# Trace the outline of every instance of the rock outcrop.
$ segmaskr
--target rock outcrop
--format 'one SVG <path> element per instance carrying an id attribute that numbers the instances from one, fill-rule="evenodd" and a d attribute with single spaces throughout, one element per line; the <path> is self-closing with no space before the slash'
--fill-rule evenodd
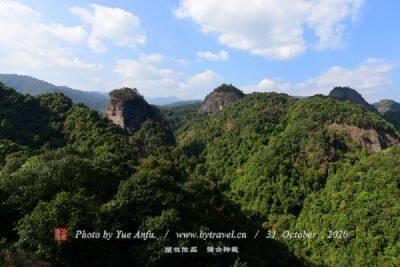
<path id="1" fill-rule="evenodd" d="M 400 142 L 398 138 L 395 134 L 388 132 L 380 130 L 372 129 L 363 129 L 356 126 L 340 124 L 336 124 L 329 125 L 327 128 L 339 134 L 343 134 L 352 141 L 357 148 L 364 148 L 370 151 L 375 152 L 396 144 L 399 144 Z"/>
<path id="2" fill-rule="evenodd" d="M 135 131 L 139 129 L 142 123 L 152 116 L 152 108 L 137 91 L 137 89 L 123 88 L 121 89 L 114 90 L 109 93 L 111 98 L 107 106 L 105 113 L 108 118 L 114 123 L 124 129 L 131 131 Z"/>
<path id="3" fill-rule="evenodd" d="M 393 100 L 387 99 L 385 99 L 373 104 L 376 107 L 379 112 L 379 113 L 383 115 L 384 114 L 387 112 L 392 111 L 396 111 L 400 110 L 400 103 L 397 102 Z"/>
<path id="4" fill-rule="evenodd" d="M 206 113 L 210 114 L 221 110 L 228 105 L 243 98 L 245 96 L 243 92 L 231 85 L 223 84 L 214 90 L 214 91 L 207 95 L 199 110 L 199 113 Z"/>
<path id="5" fill-rule="evenodd" d="M 362 106 L 367 110 L 376 113 L 378 113 L 378 111 L 374 106 L 370 104 L 355 90 L 348 87 L 336 87 L 329 93 L 329 97 L 330 97 L 337 100 L 344 101 L 349 101 L 355 104 L 361 105 Z"/>

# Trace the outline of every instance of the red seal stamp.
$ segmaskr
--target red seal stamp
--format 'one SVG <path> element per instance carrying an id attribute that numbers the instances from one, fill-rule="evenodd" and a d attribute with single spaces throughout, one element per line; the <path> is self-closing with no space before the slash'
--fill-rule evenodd
<path id="1" fill-rule="evenodd" d="M 54 228 L 54 237 L 55 241 L 61 242 L 69 240 L 68 239 L 68 229 L 63 227 L 58 227 L 60 228 Z"/>

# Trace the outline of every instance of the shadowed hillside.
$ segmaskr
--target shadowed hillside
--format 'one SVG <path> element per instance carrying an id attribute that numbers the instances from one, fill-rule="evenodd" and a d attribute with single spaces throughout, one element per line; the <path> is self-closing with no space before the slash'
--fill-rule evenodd
<path id="1" fill-rule="evenodd" d="M 301 99 L 278 93 L 252 93 L 211 114 L 198 114 L 199 103 L 164 107 L 161 111 L 147 103 L 136 89 L 123 88 L 112 92 L 108 110 L 124 123 L 111 116 L 111 120 L 80 104 L 73 104 L 70 99 L 59 93 L 36 96 L 22 95 L 0 83 L 0 215 L 0 265 L 12 266 L 183 266 L 237 266 L 396 266 L 400 264 L 397 252 L 400 231 L 398 227 L 400 205 L 399 194 L 399 139 L 392 124 L 360 105 L 323 96 L 317 96 Z M 151 231 L 157 239 L 96 240 L 73 238 L 81 228 L 88 232 L 117 231 Z M 180 239 L 175 233 L 228 232 L 232 231 L 246 233 L 246 239 Z M 197 246 L 198 254 L 165 254 L 165 246 Z M 226 247 L 237 246 L 239 253 L 211 254 L 204 251 L 207 245 Z M 53 229 L 61 226 L 66 227 L 70 235 L 68 242 L 54 242 Z M 313 238 L 285 238 L 283 232 L 312 233 Z"/>

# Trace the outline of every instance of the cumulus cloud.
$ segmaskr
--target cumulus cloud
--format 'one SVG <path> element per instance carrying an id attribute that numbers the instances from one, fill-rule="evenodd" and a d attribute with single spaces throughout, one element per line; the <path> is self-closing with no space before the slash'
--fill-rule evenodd
<path id="1" fill-rule="evenodd" d="M 366 60 L 353 69 L 347 69 L 342 67 L 336 66 L 330 68 L 325 72 L 315 77 L 310 78 L 300 83 L 290 83 L 278 78 L 266 78 L 262 80 L 257 84 L 243 86 L 242 89 L 247 92 L 260 91 L 258 92 L 272 91 L 283 92 L 295 95 L 303 95 L 326 94 L 336 86 L 349 86 L 368 96 L 376 94 L 380 92 L 390 85 L 391 81 L 390 77 L 392 72 L 396 67 L 396 65 L 385 59 L 370 58 Z"/>
<path id="2" fill-rule="evenodd" d="M 184 98 L 199 98 L 203 97 L 205 93 L 207 93 L 219 85 L 223 81 L 223 77 L 216 73 L 210 70 L 206 70 L 206 71 L 187 77 L 184 82 L 179 83 L 178 90 L 180 96 Z"/>
<path id="3" fill-rule="evenodd" d="M 163 62 L 159 60 L 160 58 L 173 60 L 174 59 L 157 54 L 142 54 L 136 59 L 122 59 L 118 60 L 114 70 L 121 78 L 120 86 L 127 86 L 136 88 L 146 96 L 169 96 L 174 95 L 183 98 L 203 97 L 205 93 L 215 87 L 223 80 L 222 77 L 210 70 L 205 71 L 191 76 L 176 71 L 172 69 L 158 66 Z"/>
<path id="4" fill-rule="evenodd" d="M 330 49 L 340 47 L 343 43 L 343 34 L 347 26 L 349 18 L 353 19 L 358 16 L 364 0 L 315 0 L 311 1 L 305 0 L 254 0 L 250 1 L 232 0 L 227 5 L 224 1 L 204 0 L 181 0 L 179 6 L 174 13 L 179 18 L 189 18 L 199 25 L 203 33 L 217 33 L 219 43 L 234 48 L 249 51 L 253 55 L 282 60 L 298 56 L 304 53 L 308 44 L 305 39 L 304 33 L 305 29 L 312 29 L 319 42 L 314 46 L 319 49 Z"/>
<path id="5" fill-rule="evenodd" d="M 86 38 L 87 34 L 83 27 L 81 26 L 66 27 L 63 25 L 59 23 L 52 23 L 47 25 L 42 23 L 42 27 L 50 33 L 66 41 L 76 44 L 83 42 Z"/>
<path id="6" fill-rule="evenodd" d="M 40 14 L 29 7 L 16 1 L 8 0 L 0 0 L 0 30 L 1 34 L 0 43 L 0 72 L 7 72 L 13 71 L 23 73 L 30 69 L 45 68 L 55 70 L 96 70 L 102 68 L 100 64 L 88 63 L 73 54 L 72 50 L 68 48 L 68 44 L 75 44 L 83 41 L 86 37 L 86 31 L 80 26 L 74 26 L 70 27 L 59 23 L 45 23 Z"/>
<path id="7" fill-rule="evenodd" d="M 224 61 L 228 59 L 229 58 L 229 54 L 228 52 L 224 50 L 220 50 L 218 53 L 214 53 L 210 51 L 199 51 L 197 54 L 200 59 L 203 59 L 213 61 Z"/>
<path id="8" fill-rule="evenodd" d="M 185 59 L 178 59 L 174 61 L 180 66 L 185 67 L 186 67 L 190 65 L 191 63 L 191 62 Z"/>
<path id="9" fill-rule="evenodd" d="M 248 93 L 255 92 L 265 92 L 272 91 L 277 92 L 286 93 L 292 90 L 293 88 L 293 84 L 286 82 L 279 78 L 266 78 L 261 80 L 258 84 L 252 85 L 248 85 L 242 86 L 242 90 Z"/>
<path id="10" fill-rule="evenodd" d="M 353 69 L 347 69 L 337 66 L 331 68 L 326 72 L 314 78 L 308 79 L 305 83 L 312 85 L 315 89 L 317 91 L 321 93 L 326 93 L 335 86 L 339 85 L 352 87 L 358 89 L 367 94 L 374 93 L 380 91 L 389 85 L 391 82 L 390 74 L 391 74 L 396 65 L 384 59 L 369 58 L 357 67 Z"/>
<path id="11" fill-rule="evenodd" d="M 158 53 L 148 54 L 143 54 L 143 53 L 139 55 L 140 61 L 142 61 L 152 63 L 158 63 L 163 61 L 167 59 L 166 58 L 164 55 Z"/>
<path id="12" fill-rule="evenodd" d="M 105 40 L 110 40 L 116 45 L 132 47 L 138 44 L 144 44 L 146 41 L 146 36 L 144 30 L 142 30 L 139 18 L 131 13 L 119 8 L 111 8 L 95 4 L 91 4 L 91 10 L 79 7 L 74 7 L 70 9 L 71 12 L 77 15 L 86 23 L 90 25 L 91 30 L 87 44 L 93 50 L 100 53 L 106 51 L 107 49 L 103 42 Z"/>
<path id="13" fill-rule="evenodd" d="M 172 70 L 164 68 L 158 68 L 151 63 L 142 58 L 138 59 L 122 59 L 118 60 L 114 71 L 118 74 L 124 77 L 132 79 L 136 79 L 137 82 L 144 81 L 152 81 L 156 80 L 159 81 L 165 79 L 169 79 L 173 78 L 175 74 Z"/>
<path id="14" fill-rule="evenodd" d="M 139 55 L 139 57 L 140 61 L 145 62 L 152 63 L 171 62 L 177 65 L 184 67 L 188 66 L 192 63 L 191 62 L 185 59 L 176 59 L 173 57 L 163 55 L 159 53 L 145 54 L 143 53 Z"/>

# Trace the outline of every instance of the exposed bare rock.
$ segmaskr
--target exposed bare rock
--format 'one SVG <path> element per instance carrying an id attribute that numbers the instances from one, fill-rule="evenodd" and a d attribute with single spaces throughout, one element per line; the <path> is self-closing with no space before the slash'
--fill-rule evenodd
<path id="1" fill-rule="evenodd" d="M 105 112 L 106 116 L 117 125 L 125 129 L 132 131 L 139 129 L 142 123 L 148 119 L 151 115 L 152 108 L 137 91 L 136 89 L 124 88 L 120 89 L 114 90 L 109 93 L 111 98 Z"/>
<path id="2" fill-rule="evenodd" d="M 386 148 L 392 145 L 399 144 L 400 140 L 393 133 L 387 132 L 381 130 L 369 129 L 363 129 L 355 126 L 338 124 L 335 123 L 327 127 L 335 132 L 340 134 L 344 134 L 354 142 L 358 147 L 365 148 L 370 151 L 378 151 Z"/>
<path id="3" fill-rule="evenodd" d="M 349 101 L 355 104 L 356 104 L 363 106 L 366 110 L 373 112 L 378 113 L 378 111 L 374 106 L 370 104 L 355 90 L 348 87 L 336 87 L 329 93 L 329 97 L 342 101 Z"/>
<path id="4" fill-rule="evenodd" d="M 238 89 L 231 85 L 223 84 L 214 90 L 214 91 L 207 95 L 199 110 L 200 113 L 213 113 L 223 109 L 225 107 L 230 104 L 243 98 L 244 97 L 244 93 Z"/>
<path id="5" fill-rule="evenodd" d="M 385 99 L 373 104 L 378 110 L 380 114 L 384 114 L 387 112 L 400 110 L 400 103 L 397 102 L 393 100 L 387 99 Z"/>

